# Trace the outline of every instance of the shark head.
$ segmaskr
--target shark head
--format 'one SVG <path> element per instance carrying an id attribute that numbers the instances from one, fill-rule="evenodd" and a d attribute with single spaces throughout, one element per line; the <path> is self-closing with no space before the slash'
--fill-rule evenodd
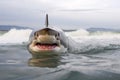
<path id="1" fill-rule="evenodd" d="M 48 15 L 46 15 L 46 23 L 45 21 L 46 27 L 39 30 L 35 32 L 31 41 L 29 45 L 28 44 L 28 48 L 29 52 L 35 57 L 44 56 L 50 55 L 48 56 L 53 55 L 51 56 L 55 55 L 59 55 L 57 54 L 66 52 L 66 46 L 65 42 L 66 44 L 65 40 L 66 42 L 64 35 L 63 36 L 63 32 L 60 31 L 52 28 L 50 27 L 48 27 Z"/>
<path id="2" fill-rule="evenodd" d="M 40 30 L 35 32 L 34 35 L 34 36 L 31 42 L 28 47 L 29 51 L 34 55 L 49 55 L 53 54 L 56 55 L 56 54 L 64 52 L 65 46 L 62 44 L 60 36 L 60 33 L 56 31 L 49 28 L 44 28 Z"/>

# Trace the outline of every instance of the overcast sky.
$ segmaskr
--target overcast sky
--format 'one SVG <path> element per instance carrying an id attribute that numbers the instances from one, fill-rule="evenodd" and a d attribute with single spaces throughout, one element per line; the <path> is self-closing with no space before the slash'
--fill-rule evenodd
<path id="1" fill-rule="evenodd" d="M 34 27 L 35 28 L 44 26 L 45 16 L 46 13 L 50 14 L 49 15 L 49 21 L 50 25 L 54 26 L 58 26 L 64 28 L 87 28 L 91 27 L 108 28 L 119 28 L 120 30 L 120 0 L 0 0 L 0 25 L 16 25 L 23 26 Z"/>

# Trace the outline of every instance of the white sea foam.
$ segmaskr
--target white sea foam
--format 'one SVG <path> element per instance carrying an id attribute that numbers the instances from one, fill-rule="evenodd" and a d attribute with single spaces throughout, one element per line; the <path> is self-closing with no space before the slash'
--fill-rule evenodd
<path id="1" fill-rule="evenodd" d="M 90 35 L 88 34 L 90 33 L 86 30 L 84 29 L 80 29 L 75 31 L 70 32 L 66 32 L 66 35 L 68 35 L 72 37 L 78 37 L 83 36 L 81 37 L 86 36 Z"/>
<path id="2" fill-rule="evenodd" d="M 93 49 L 97 49 L 99 50 L 107 48 L 109 49 L 112 48 L 120 48 L 120 33 L 116 32 L 109 31 L 105 32 L 103 31 L 89 32 L 87 30 L 83 29 L 79 29 L 79 30 L 71 32 L 66 32 L 66 35 L 70 37 L 78 43 L 74 43 L 73 45 L 75 49 L 75 51 L 80 52 L 85 52 Z M 71 44 L 70 42 L 69 44 Z"/>
<path id="3" fill-rule="evenodd" d="M 15 29 L 11 29 L 11 30 L 4 34 L 0 36 L 0 44 L 21 44 L 28 41 L 29 39 L 30 33 L 31 35 L 32 30 L 28 29 L 23 29 L 19 30 Z"/>

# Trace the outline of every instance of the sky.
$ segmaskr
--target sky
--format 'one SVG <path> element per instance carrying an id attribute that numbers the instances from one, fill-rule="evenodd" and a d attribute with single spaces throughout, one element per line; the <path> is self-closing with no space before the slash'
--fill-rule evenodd
<path id="1" fill-rule="evenodd" d="M 120 0 L 0 0 L 0 25 L 12 25 L 25 26 L 33 28 L 36 28 L 43 27 L 45 23 L 45 14 L 47 13 L 49 16 L 49 22 L 50 26 L 56 26 L 67 29 L 71 28 L 75 29 L 84 28 L 92 28 L 90 27 L 97 28 L 111 28 L 120 29 Z"/>

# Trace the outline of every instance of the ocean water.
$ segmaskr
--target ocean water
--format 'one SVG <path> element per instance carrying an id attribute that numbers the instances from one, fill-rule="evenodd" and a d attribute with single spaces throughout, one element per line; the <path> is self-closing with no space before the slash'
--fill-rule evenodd
<path id="1" fill-rule="evenodd" d="M 74 39 L 79 45 L 76 50 L 77 54 L 73 53 L 67 53 L 64 55 L 59 56 L 61 57 L 50 58 L 48 61 L 47 58 L 39 60 L 37 60 L 33 59 L 31 55 L 28 51 L 27 49 L 27 45 L 29 41 L 29 37 L 32 31 L 33 30 L 27 29 L 20 30 L 12 29 L 11 30 L 4 33 L 0 33 L 0 80 L 120 80 L 120 34 L 119 32 L 111 31 L 95 31 L 91 32 L 84 29 L 80 29 L 76 31 L 66 32 L 65 34 L 70 37 Z"/>

